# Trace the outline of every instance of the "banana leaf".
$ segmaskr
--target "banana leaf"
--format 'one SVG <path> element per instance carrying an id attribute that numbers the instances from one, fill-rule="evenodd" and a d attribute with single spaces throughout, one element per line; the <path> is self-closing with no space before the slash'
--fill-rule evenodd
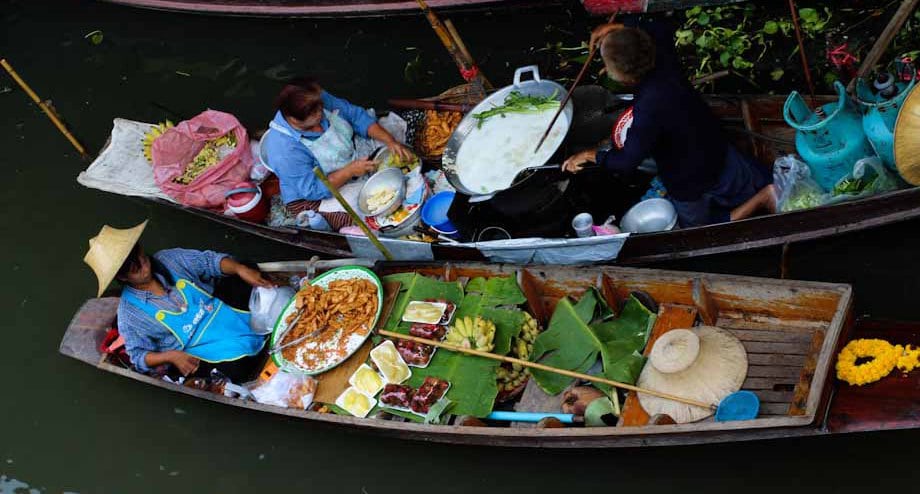
<path id="1" fill-rule="evenodd" d="M 400 292 L 384 327 L 389 330 L 408 333 L 409 323 L 402 323 L 401 318 L 409 302 L 414 300 L 443 299 L 458 304 L 463 300 L 463 287 L 457 282 L 443 282 L 414 273 L 401 273 L 387 276 L 382 279 L 384 283 L 393 281 L 401 283 Z"/>
<path id="2" fill-rule="evenodd" d="M 600 300 L 595 291 L 587 291 L 575 306 L 565 297 L 557 305 L 547 330 L 540 334 L 535 341 L 531 361 L 538 362 L 554 367 L 583 373 L 588 371 L 600 356 L 603 365 L 601 374 L 606 378 L 634 384 L 646 360 L 641 354 L 655 319 L 654 315 L 633 297 L 628 300 L 620 317 L 608 322 L 591 323 L 592 319 L 602 318 L 604 310 L 597 311 Z M 548 372 L 532 369 L 531 373 L 539 386 L 549 394 L 559 394 L 575 379 Z"/>
<path id="3" fill-rule="evenodd" d="M 526 302 L 526 298 L 519 286 L 515 278 L 511 276 L 504 277 L 494 277 L 487 279 L 480 277 L 475 278 L 469 281 L 466 287 L 466 293 L 478 293 L 482 295 L 482 305 L 488 307 L 495 307 L 505 305 L 519 305 Z"/>

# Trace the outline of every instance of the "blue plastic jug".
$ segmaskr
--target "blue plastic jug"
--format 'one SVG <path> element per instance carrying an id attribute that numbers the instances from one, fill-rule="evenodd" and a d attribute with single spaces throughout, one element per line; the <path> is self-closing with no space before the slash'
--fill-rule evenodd
<path id="1" fill-rule="evenodd" d="M 795 139 L 797 152 L 809 166 L 813 178 L 826 191 L 831 190 L 839 179 L 848 173 L 857 160 L 875 154 L 863 130 L 861 116 L 856 108 L 847 97 L 845 87 L 838 81 L 833 84 L 838 94 L 838 101 L 824 105 L 818 111 L 812 112 L 798 92 L 793 90 L 784 106 L 784 117 L 787 123 L 797 130 Z"/>
<path id="2" fill-rule="evenodd" d="M 863 112 L 862 125 L 865 133 L 870 143 L 882 161 L 889 169 L 896 171 L 893 148 L 894 136 L 893 132 L 899 111 L 904 101 L 915 85 L 916 78 L 911 79 L 910 83 L 896 82 L 894 75 L 882 73 L 873 83 L 874 92 L 862 78 L 857 81 L 857 99 Z"/>

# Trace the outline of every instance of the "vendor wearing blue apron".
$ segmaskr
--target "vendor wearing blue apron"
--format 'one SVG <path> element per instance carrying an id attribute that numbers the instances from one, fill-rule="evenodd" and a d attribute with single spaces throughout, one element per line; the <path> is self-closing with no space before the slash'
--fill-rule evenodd
<path id="1" fill-rule="evenodd" d="M 96 273 L 99 283 L 99 297 L 114 278 L 124 285 L 117 313 L 118 329 L 132 364 L 138 371 L 146 373 L 164 365 L 171 366 L 170 374 L 205 376 L 215 367 L 235 382 L 244 382 L 256 376 L 265 360 L 266 338 L 251 331 L 249 312 L 233 308 L 211 294 L 216 280 L 227 275 L 236 275 L 251 286 L 273 286 L 258 270 L 243 265 L 222 253 L 182 249 L 167 249 L 148 257 L 137 242 L 145 226 L 146 222 L 133 228 L 122 230 L 104 226 L 98 235 L 90 240 L 90 248 L 84 260 Z"/>
<path id="2" fill-rule="evenodd" d="M 604 24 L 592 32 L 591 43 L 599 42 L 608 76 L 634 90 L 634 105 L 623 114 L 612 132 L 613 147 L 610 151 L 586 150 L 565 160 L 564 169 L 574 173 L 580 171 L 584 163 L 593 162 L 616 174 L 632 173 L 648 156 L 657 162 L 659 176 L 667 191 L 667 197 L 675 206 L 682 227 L 698 226 L 746 218 L 759 211 L 775 212 L 775 200 L 770 169 L 743 155 L 729 143 L 711 109 L 683 75 L 674 45 L 674 28 L 663 21 L 639 22 L 637 17 L 626 22 L 631 25 Z"/>
<path id="3" fill-rule="evenodd" d="M 365 156 L 355 156 L 355 135 L 376 140 L 404 159 L 411 159 L 411 152 L 390 134 L 364 109 L 327 93 L 313 79 L 301 78 L 290 82 L 283 87 L 276 101 L 277 112 L 269 125 L 268 133 L 263 142 L 269 166 L 279 179 L 282 199 L 290 212 L 295 214 L 308 209 L 317 211 L 321 201 L 332 197 L 331 193 L 314 174 L 313 168 L 319 165 L 337 189 L 352 179 L 376 171 L 376 164 Z M 346 212 L 321 213 L 335 231 L 352 223 Z"/>

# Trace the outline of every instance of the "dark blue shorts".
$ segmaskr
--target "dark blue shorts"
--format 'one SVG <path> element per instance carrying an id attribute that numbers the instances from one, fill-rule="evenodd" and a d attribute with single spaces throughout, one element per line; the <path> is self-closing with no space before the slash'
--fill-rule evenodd
<path id="1" fill-rule="evenodd" d="M 680 201 L 669 197 L 677 210 L 680 226 L 684 228 L 725 222 L 729 222 L 731 211 L 748 200 L 764 187 L 772 182 L 772 176 L 767 167 L 759 163 L 753 158 L 744 155 L 730 145 L 726 155 L 726 164 L 715 187 L 705 192 L 699 199 L 691 201 Z"/>

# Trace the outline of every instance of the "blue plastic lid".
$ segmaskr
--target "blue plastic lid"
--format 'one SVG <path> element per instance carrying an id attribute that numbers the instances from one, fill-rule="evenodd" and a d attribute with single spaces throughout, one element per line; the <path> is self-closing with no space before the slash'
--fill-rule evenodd
<path id="1" fill-rule="evenodd" d="M 744 420 L 750 420 L 757 417 L 760 403 L 757 395 L 749 391 L 738 391 L 727 396 L 719 405 L 715 415 L 715 420 L 718 422 Z"/>

